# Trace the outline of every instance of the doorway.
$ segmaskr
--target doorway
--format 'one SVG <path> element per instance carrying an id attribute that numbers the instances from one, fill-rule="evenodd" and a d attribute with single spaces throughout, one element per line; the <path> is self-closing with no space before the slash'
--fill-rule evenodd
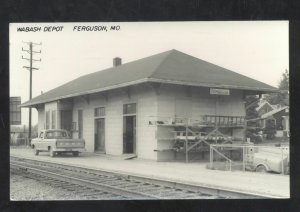
<path id="1" fill-rule="evenodd" d="M 99 119 L 95 119 L 95 151 L 101 152 L 105 153 L 105 119 L 103 118 L 97 118 Z"/>
<path id="2" fill-rule="evenodd" d="M 82 110 L 78 110 L 78 138 L 81 139 L 83 138 L 83 134 L 82 136 L 83 130 L 83 112 Z"/>
<path id="3" fill-rule="evenodd" d="M 72 111 L 70 110 L 62 110 L 61 113 L 60 117 L 61 116 L 60 120 L 61 120 L 60 126 L 62 126 L 59 128 L 64 129 L 70 131 L 72 130 Z"/>
<path id="4" fill-rule="evenodd" d="M 134 115 L 130 116 L 124 116 L 123 119 L 123 153 L 128 153 L 135 154 L 136 152 L 136 116 Z"/>

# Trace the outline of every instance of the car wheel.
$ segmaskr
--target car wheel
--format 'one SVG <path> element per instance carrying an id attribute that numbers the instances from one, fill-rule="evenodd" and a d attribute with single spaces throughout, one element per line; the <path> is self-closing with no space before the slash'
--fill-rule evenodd
<path id="1" fill-rule="evenodd" d="M 260 165 L 256 168 L 256 172 L 265 173 L 267 172 L 267 170 L 265 166 L 264 165 Z"/>
<path id="2" fill-rule="evenodd" d="M 33 148 L 34 155 L 38 155 L 39 153 L 39 152 L 33 144 L 32 148 Z"/>
<path id="3" fill-rule="evenodd" d="M 72 152 L 73 156 L 76 157 L 79 155 L 79 152 Z"/>
<path id="4" fill-rule="evenodd" d="M 55 153 L 51 147 L 50 148 L 49 152 L 50 150 L 50 156 L 53 157 L 55 156 Z"/>
<path id="5" fill-rule="evenodd" d="M 34 153 L 36 156 L 39 155 L 39 152 L 35 147 L 34 152 Z"/>

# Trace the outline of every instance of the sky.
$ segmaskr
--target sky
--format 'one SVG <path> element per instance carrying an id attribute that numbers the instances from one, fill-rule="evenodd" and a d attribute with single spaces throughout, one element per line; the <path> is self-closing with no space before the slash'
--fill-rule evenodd
<path id="1" fill-rule="evenodd" d="M 112 67 L 112 58 L 117 57 L 122 57 L 122 63 L 125 63 L 173 49 L 177 50 L 228 69 L 268 84 L 272 86 L 277 87 L 283 72 L 289 69 L 289 58 L 288 21 L 218 21 L 212 22 L 124 22 L 60 23 L 10 23 L 10 96 L 21 96 L 22 103 L 29 100 L 29 71 L 22 66 L 29 66 L 29 62 L 21 57 L 29 58 L 29 54 L 21 49 L 28 49 L 27 42 L 42 43 L 42 45 L 34 45 L 33 51 L 41 50 L 41 54 L 35 53 L 33 59 L 41 59 L 41 62 L 34 62 L 33 66 L 40 69 L 33 71 L 33 81 L 32 96 L 34 97 L 81 76 Z M 77 26 L 97 26 L 99 30 L 106 26 L 108 31 L 84 31 Z M 32 32 L 16 31 L 21 27 L 40 27 L 40 31 Z M 24 108 L 22 112 L 22 124 L 28 124 L 28 109 Z M 37 123 L 37 112 L 34 108 L 32 121 L 33 125 Z M 111 30 L 111 26 L 119 26 L 118 30 Z"/>

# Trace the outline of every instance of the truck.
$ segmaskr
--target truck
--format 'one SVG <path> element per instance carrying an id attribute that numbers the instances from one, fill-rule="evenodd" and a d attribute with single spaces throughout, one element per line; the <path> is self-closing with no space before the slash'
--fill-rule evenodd
<path id="1" fill-rule="evenodd" d="M 85 150 L 85 143 L 84 139 L 72 139 L 70 135 L 67 130 L 57 129 L 49 129 L 47 130 L 42 130 L 40 133 L 38 138 L 32 139 L 31 144 L 31 148 L 32 148 L 35 155 L 38 155 L 40 151 L 41 152 L 49 152 L 51 157 L 53 157 L 57 154 L 66 153 L 72 153 L 74 157 L 75 156 L 78 156 L 80 152 L 86 151 Z"/>

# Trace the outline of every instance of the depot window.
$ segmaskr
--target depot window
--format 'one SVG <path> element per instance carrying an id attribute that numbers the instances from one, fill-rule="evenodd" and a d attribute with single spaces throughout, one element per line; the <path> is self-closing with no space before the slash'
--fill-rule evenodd
<path id="1" fill-rule="evenodd" d="M 105 108 L 103 107 L 97 107 L 99 108 L 95 108 L 94 112 L 94 116 L 97 117 L 105 116 Z"/>
<path id="2" fill-rule="evenodd" d="M 54 109 L 52 112 L 52 129 L 55 129 L 56 127 L 56 112 Z"/>
<path id="3" fill-rule="evenodd" d="M 136 103 L 133 103 L 129 104 L 124 104 L 123 107 L 123 114 L 136 114 Z"/>
<path id="4" fill-rule="evenodd" d="M 49 129 L 50 125 L 50 111 L 46 111 L 46 129 Z"/>

